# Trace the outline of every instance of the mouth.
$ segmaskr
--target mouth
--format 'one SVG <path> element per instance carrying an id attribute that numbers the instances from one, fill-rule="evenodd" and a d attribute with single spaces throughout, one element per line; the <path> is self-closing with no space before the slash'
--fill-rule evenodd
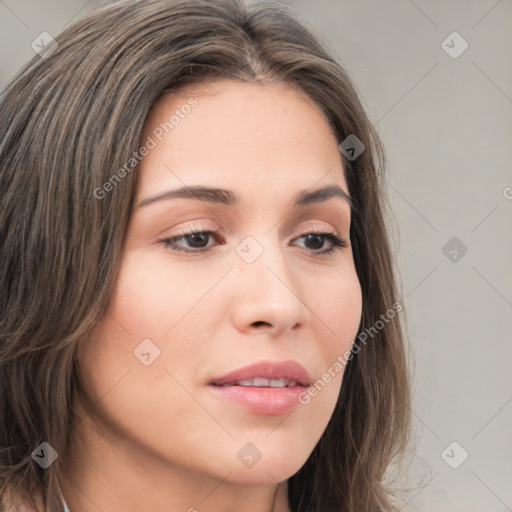
<path id="1" fill-rule="evenodd" d="M 305 368 L 293 361 L 276 362 L 264 361 L 259 363 L 230 372 L 222 377 L 211 380 L 208 384 L 208 388 L 218 397 L 224 398 L 237 405 L 241 405 L 250 412 L 261 415 L 278 415 L 287 413 L 299 404 L 299 397 L 310 385 L 311 379 Z"/>
<path id="2" fill-rule="evenodd" d="M 301 364 L 291 360 L 278 362 L 270 361 L 262 361 L 230 372 L 221 377 L 212 379 L 208 384 L 216 386 L 231 386 L 235 385 L 249 387 L 274 387 L 278 388 L 298 386 L 309 386 L 311 382 L 311 378 L 309 374 Z"/>

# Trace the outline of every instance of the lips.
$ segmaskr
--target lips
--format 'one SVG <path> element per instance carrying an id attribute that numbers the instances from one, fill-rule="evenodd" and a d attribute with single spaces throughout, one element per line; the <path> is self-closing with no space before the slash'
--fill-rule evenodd
<path id="1" fill-rule="evenodd" d="M 229 403 L 233 404 L 237 407 L 241 406 L 251 413 L 258 415 L 274 416 L 286 414 L 300 404 L 299 398 L 312 381 L 307 371 L 301 365 L 294 361 L 289 360 L 284 362 L 263 361 L 231 372 L 221 377 L 212 379 L 207 387 L 214 396 Z"/>
<path id="2" fill-rule="evenodd" d="M 255 364 L 238 369 L 227 374 L 221 377 L 212 379 L 209 384 L 215 386 L 224 386 L 271 387 L 281 387 L 309 386 L 311 382 L 311 378 L 305 368 L 295 361 L 288 360 L 283 362 L 262 361 Z"/>

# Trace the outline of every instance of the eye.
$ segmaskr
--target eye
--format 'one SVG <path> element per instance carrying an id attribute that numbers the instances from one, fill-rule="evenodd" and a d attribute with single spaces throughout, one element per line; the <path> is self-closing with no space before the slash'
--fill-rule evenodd
<path id="1" fill-rule="evenodd" d="M 335 251 L 348 246 L 347 241 L 338 237 L 338 236 L 331 232 L 310 232 L 300 236 L 296 240 L 303 239 L 305 248 L 317 254 L 334 254 Z M 327 241 L 330 245 L 327 249 L 321 250 Z"/>
<path id="2" fill-rule="evenodd" d="M 194 231 L 184 232 L 173 237 L 159 240 L 162 245 L 167 248 L 173 250 L 193 253 L 207 251 L 211 246 L 207 244 L 213 236 L 218 240 L 220 236 L 218 232 L 210 230 L 203 230 L 201 231 Z"/>

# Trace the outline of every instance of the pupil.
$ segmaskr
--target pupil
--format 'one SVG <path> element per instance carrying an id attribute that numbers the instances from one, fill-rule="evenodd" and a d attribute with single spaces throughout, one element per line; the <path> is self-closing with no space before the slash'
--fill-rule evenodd
<path id="1" fill-rule="evenodd" d="M 307 244 L 312 249 L 320 249 L 323 245 L 324 241 L 321 235 L 315 234 L 310 234 L 306 236 L 306 243 L 309 242 L 308 241 L 313 243 L 311 244 Z"/>
<path id="2" fill-rule="evenodd" d="M 209 235 L 205 233 L 195 233 L 197 234 L 189 235 L 190 246 L 198 248 L 205 247 L 207 244 Z"/>

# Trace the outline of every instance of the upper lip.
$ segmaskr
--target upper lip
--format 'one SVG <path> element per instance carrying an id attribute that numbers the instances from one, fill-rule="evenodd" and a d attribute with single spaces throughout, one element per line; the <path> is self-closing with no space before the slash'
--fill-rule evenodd
<path id="1" fill-rule="evenodd" d="M 309 386 L 311 380 L 310 376 L 303 366 L 296 362 L 291 360 L 281 362 L 269 361 L 262 361 L 233 371 L 221 377 L 212 379 L 208 384 L 216 385 L 229 384 L 238 381 L 252 379 L 256 377 L 261 377 L 269 379 L 286 379 L 297 382 L 298 385 Z"/>

